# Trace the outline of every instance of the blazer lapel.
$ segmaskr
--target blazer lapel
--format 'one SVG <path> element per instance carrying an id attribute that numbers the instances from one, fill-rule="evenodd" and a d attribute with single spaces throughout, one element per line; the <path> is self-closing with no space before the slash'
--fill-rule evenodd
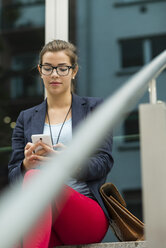
<path id="1" fill-rule="evenodd" d="M 35 109 L 32 121 L 32 127 L 31 125 L 32 134 L 39 134 L 43 133 L 44 125 L 45 121 L 46 109 L 46 99 L 42 104 L 38 105 Z"/>
<path id="2" fill-rule="evenodd" d="M 84 98 L 74 94 L 72 96 L 72 129 L 76 129 L 75 128 L 79 123 L 82 120 L 87 116 L 87 104 Z"/>

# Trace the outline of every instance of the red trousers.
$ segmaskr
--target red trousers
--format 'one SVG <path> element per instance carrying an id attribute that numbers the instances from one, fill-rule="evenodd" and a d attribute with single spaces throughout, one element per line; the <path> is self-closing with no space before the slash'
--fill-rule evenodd
<path id="1" fill-rule="evenodd" d="M 63 198 L 56 199 L 46 210 L 41 219 L 37 223 L 34 228 L 30 232 L 23 240 L 23 248 L 48 248 L 55 247 L 58 245 L 76 245 L 83 244 L 96 243 L 101 242 L 105 235 L 108 229 L 108 221 L 103 211 L 99 205 L 96 201 L 85 196 L 79 193 L 68 186 L 64 186 L 63 193 Z M 40 172 L 34 169 L 29 171 L 25 175 L 23 184 L 34 174 Z"/>

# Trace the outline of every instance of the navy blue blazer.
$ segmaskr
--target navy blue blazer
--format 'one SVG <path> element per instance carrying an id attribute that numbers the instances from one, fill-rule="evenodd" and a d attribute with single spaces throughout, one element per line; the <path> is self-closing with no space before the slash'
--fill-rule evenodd
<path id="1" fill-rule="evenodd" d="M 22 111 L 18 117 L 15 128 L 13 132 L 12 141 L 12 153 L 10 161 L 8 166 L 9 172 L 9 179 L 12 183 L 21 177 L 23 178 L 23 173 L 21 165 L 24 158 L 24 148 L 27 142 L 31 142 L 31 135 L 43 133 L 46 111 L 46 100 L 40 104 L 36 106 L 26 110 Z M 81 170 L 75 177 L 79 180 L 86 181 L 91 191 L 102 208 L 107 216 L 108 218 L 108 214 L 105 208 L 99 193 L 99 189 L 102 184 L 106 181 L 106 177 L 113 165 L 112 150 L 112 136 L 108 134 L 108 137 L 100 148 L 98 148 L 94 156 L 93 156 L 88 160 L 88 164 L 84 167 Z M 97 105 L 101 103 L 102 100 L 98 98 L 86 97 L 81 97 L 77 95 L 73 94 L 72 101 L 72 129 L 74 130 L 78 123 L 84 119 Z M 88 136 L 87 139 L 88 142 Z"/>

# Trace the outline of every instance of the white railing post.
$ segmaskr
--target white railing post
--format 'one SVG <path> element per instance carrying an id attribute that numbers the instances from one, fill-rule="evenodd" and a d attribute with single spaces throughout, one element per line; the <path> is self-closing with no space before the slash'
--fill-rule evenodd
<path id="1" fill-rule="evenodd" d="M 166 218 L 165 220 L 166 200 L 165 196 L 166 188 L 166 125 L 166 106 L 164 102 L 159 104 L 144 104 L 140 105 L 140 120 L 141 150 L 142 170 L 143 192 L 143 197 L 144 215 L 146 230 L 145 228 L 148 248 L 166 248 Z"/>
<path id="2" fill-rule="evenodd" d="M 150 103 L 155 104 L 157 103 L 157 97 L 156 84 L 156 80 L 154 79 L 152 79 L 149 84 L 149 93 Z"/>

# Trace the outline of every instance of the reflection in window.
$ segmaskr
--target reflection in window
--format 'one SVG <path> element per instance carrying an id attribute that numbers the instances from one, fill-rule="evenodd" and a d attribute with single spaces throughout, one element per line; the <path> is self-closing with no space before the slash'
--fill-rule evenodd
<path id="1" fill-rule="evenodd" d="M 45 0 L 0 0 L 0 83 L 0 147 L 4 149 L 0 154 L 1 158 L 0 188 L 0 192 L 4 188 L 8 181 L 7 166 L 9 160 L 10 150 L 6 149 L 11 146 L 11 139 L 14 126 L 20 111 L 31 107 L 40 103 L 43 101 L 43 90 L 39 74 L 36 69 L 36 66 L 38 62 L 38 54 L 44 44 L 45 4 Z"/>
<path id="2" fill-rule="evenodd" d="M 34 53 L 30 52 L 32 53 L 25 53 L 13 56 L 12 59 L 11 66 L 12 70 L 18 71 L 19 70 L 27 69 L 32 67 L 32 65 L 37 65 L 38 61 L 38 53 Z"/>
<path id="3" fill-rule="evenodd" d="M 45 1 L 43 0 L 12 0 L 12 3 L 17 4 L 15 3 L 22 4 L 27 4 L 25 3 L 29 4 L 34 3 L 32 4 L 36 3 L 40 3 Z"/>
<path id="4" fill-rule="evenodd" d="M 35 69 L 37 73 L 36 67 L 38 58 L 38 54 L 34 53 L 29 54 L 24 54 L 18 55 L 13 57 L 12 60 L 11 68 L 14 73 L 15 76 L 12 77 L 10 81 L 10 96 L 12 99 L 17 98 L 39 96 L 43 94 L 40 82 L 40 78 L 38 74 L 33 72 Z M 34 67 L 33 69 L 32 65 L 33 63 Z"/>
<path id="5" fill-rule="evenodd" d="M 12 78 L 10 84 L 11 84 L 11 88 L 10 90 L 11 94 L 11 98 L 13 99 L 19 97 L 23 95 L 23 81 L 21 77 L 16 77 L 18 78 Z"/>
<path id="6" fill-rule="evenodd" d="M 43 95 L 43 92 L 42 87 L 40 83 L 40 79 L 38 76 L 38 81 L 35 77 L 35 80 L 27 81 L 27 77 L 25 74 L 24 76 L 20 76 L 12 77 L 12 79 L 10 81 L 10 95 L 11 99 L 15 99 L 27 97 L 32 97 L 39 96 Z"/>
<path id="7" fill-rule="evenodd" d="M 31 5 L 25 5 L 25 6 L 22 4 L 16 5 L 12 4 L 10 5 L 6 5 L 2 10 L 2 29 L 20 28 L 23 27 L 29 27 L 33 26 L 37 27 L 44 26 L 44 20 L 43 16 L 45 15 L 45 7 L 44 5 L 40 0 L 41 4 Z"/>

